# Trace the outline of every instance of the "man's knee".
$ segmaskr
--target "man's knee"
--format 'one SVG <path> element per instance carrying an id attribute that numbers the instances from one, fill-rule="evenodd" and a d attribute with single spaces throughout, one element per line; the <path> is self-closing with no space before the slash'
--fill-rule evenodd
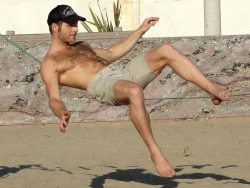
<path id="1" fill-rule="evenodd" d="M 160 52 L 163 57 L 168 59 L 172 59 L 176 54 L 177 50 L 170 44 L 166 43 L 164 44 L 162 44 L 159 49 L 160 49 Z"/>
<path id="2" fill-rule="evenodd" d="M 130 102 L 137 103 L 142 103 L 140 102 L 144 101 L 144 97 L 143 90 L 140 86 L 132 86 L 134 87 L 129 87 L 128 89 L 128 93 L 130 101 Z"/>
<path id="3" fill-rule="evenodd" d="M 165 51 L 169 51 L 173 50 L 173 49 L 172 45 L 168 43 L 165 43 L 161 45 L 161 48 Z"/>

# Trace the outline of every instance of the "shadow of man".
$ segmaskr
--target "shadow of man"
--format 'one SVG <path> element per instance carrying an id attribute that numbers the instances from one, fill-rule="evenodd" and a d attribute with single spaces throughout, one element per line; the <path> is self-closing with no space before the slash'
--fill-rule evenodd
<path id="1" fill-rule="evenodd" d="M 216 181 L 226 181 L 227 183 L 242 184 L 250 184 L 250 182 L 246 180 L 238 178 L 234 178 L 227 176 L 218 174 L 208 173 L 195 173 L 178 175 L 173 178 L 166 178 L 160 177 L 157 175 L 152 174 L 147 171 L 143 169 L 130 169 L 122 170 L 118 169 L 114 172 L 110 172 L 110 173 L 95 177 L 92 181 L 90 185 L 90 187 L 94 188 L 98 187 L 99 188 L 103 188 L 106 180 L 108 179 L 117 181 L 128 182 L 136 182 L 148 185 L 157 186 L 161 186 L 162 184 L 162 188 L 176 188 L 179 184 L 178 180 L 201 180 L 207 178 L 211 178 Z M 183 170 L 182 168 L 177 168 L 175 172 L 179 172 Z"/>
<path id="2" fill-rule="evenodd" d="M 90 187 L 94 188 L 98 187 L 99 188 L 103 188 L 106 180 L 109 179 L 126 182 L 136 182 L 149 185 L 166 185 L 172 187 L 177 187 L 178 183 L 174 181 L 171 181 L 171 179 L 167 179 L 150 173 L 143 169 L 132 169 L 122 170 L 118 169 L 114 172 L 113 172 L 100 176 L 97 177 L 93 179 L 90 185 Z"/>
<path id="3" fill-rule="evenodd" d="M 61 169 L 63 168 L 58 167 L 56 170 L 50 169 L 43 167 L 39 164 L 34 164 L 30 165 L 19 165 L 18 167 L 14 167 L 0 166 L 0 178 L 5 178 L 9 176 L 9 174 L 13 174 L 17 173 L 22 170 L 27 169 L 33 169 L 49 171 L 57 171 L 55 170 L 63 171 L 69 174 L 73 174 L 71 172 Z"/>

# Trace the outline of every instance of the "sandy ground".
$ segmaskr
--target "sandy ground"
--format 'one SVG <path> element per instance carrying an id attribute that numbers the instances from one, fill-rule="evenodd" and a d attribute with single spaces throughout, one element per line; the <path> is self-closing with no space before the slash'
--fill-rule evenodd
<path id="1" fill-rule="evenodd" d="M 185 188 L 211 187 L 230 188 L 237 188 L 250 187 L 250 128 L 249 124 L 250 118 L 231 118 L 229 119 L 214 119 L 199 121 L 153 121 L 152 125 L 156 139 L 165 155 L 175 167 L 177 174 L 173 179 L 162 178 L 158 176 L 152 164 L 146 147 L 130 122 L 116 122 L 73 124 L 68 128 L 65 134 L 59 132 L 57 125 L 7 126 L 0 126 L 1 153 L 0 158 L 0 188 L 25 188 L 29 187 L 56 188 L 83 188 L 88 187 L 99 188 L 103 187 L 120 188 L 126 187 L 137 188 L 155 187 L 166 188 L 172 187 Z"/>

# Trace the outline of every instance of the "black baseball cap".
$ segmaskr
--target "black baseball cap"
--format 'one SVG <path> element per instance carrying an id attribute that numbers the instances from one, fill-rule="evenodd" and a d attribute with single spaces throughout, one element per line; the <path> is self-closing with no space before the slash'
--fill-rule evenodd
<path id="1" fill-rule="evenodd" d="M 73 24 L 80 20 L 81 21 L 86 21 L 86 18 L 80 16 L 76 14 L 76 13 L 70 6 L 66 5 L 58 5 L 58 6 L 51 10 L 48 16 L 47 22 L 49 26 L 50 25 L 53 23 L 55 23 L 61 21 L 65 22 L 69 24 Z"/>

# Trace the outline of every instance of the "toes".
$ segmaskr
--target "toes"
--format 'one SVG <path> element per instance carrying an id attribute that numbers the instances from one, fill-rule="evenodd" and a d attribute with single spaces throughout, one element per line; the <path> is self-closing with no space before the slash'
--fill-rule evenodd
<path id="1" fill-rule="evenodd" d="M 167 178 L 173 178 L 171 177 L 175 176 L 175 172 L 164 172 L 160 173 L 161 176 Z"/>

